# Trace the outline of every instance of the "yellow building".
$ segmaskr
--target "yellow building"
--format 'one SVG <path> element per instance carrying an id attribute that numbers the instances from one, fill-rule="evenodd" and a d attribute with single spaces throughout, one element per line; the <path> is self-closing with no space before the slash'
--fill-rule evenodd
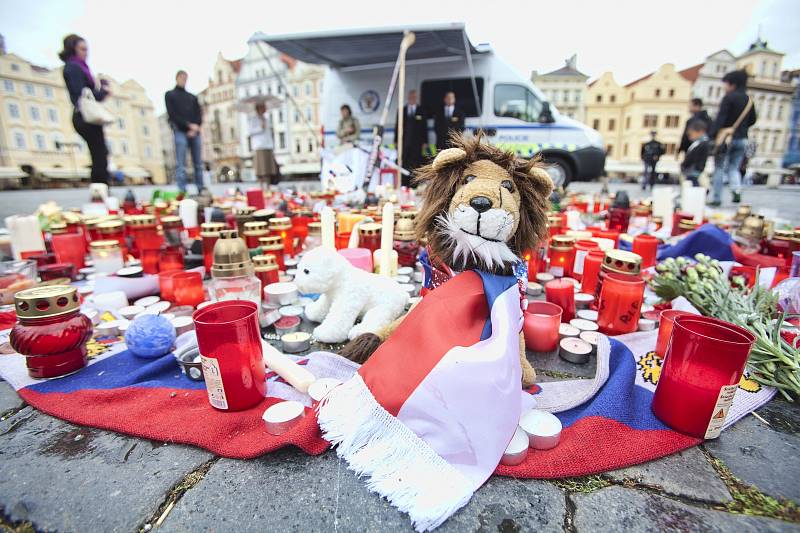
<path id="1" fill-rule="evenodd" d="M 86 144 L 74 130 L 71 122 L 73 109 L 63 79 L 61 68 L 49 69 L 35 65 L 12 53 L 0 53 L 0 179 L 10 180 L 25 179 L 35 185 L 47 181 L 85 179 L 89 176 L 90 158 Z M 105 75 L 97 75 L 109 80 L 113 94 L 105 103 L 118 120 L 105 129 L 110 152 L 109 167 L 112 171 L 120 170 L 128 179 L 139 180 L 148 177 L 156 183 L 163 183 L 165 179 L 158 128 L 152 105 L 141 86 L 131 79 L 121 84 Z"/>
<path id="2" fill-rule="evenodd" d="M 208 86 L 197 95 L 203 111 L 202 138 L 204 160 L 209 163 L 213 174 L 223 181 L 238 179 L 242 164 L 240 153 L 240 124 L 236 93 L 236 79 L 242 60 L 227 60 L 219 53 L 215 63 L 212 76 L 208 81 Z"/>
<path id="3" fill-rule="evenodd" d="M 565 65 L 559 69 L 543 74 L 539 74 L 534 70 L 531 75 L 531 80 L 545 95 L 548 101 L 555 105 L 562 114 L 580 121 L 584 121 L 586 93 L 587 89 L 586 83 L 589 77 L 577 69 L 577 56 L 573 55 L 565 61 Z"/>
<path id="4" fill-rule="evenodd" d="M 685 122 L 689 117 L 688 105 L 691 97 L 692 75 L 697 75 L 694 70 L 677 71 L 671 63 L 663 65 L 656 71 L 623 86 L 618 84 L 611 73 L 607 72 L 591 83 L 587 90 L 586 113 L 586 123 L 600 132 L 604 139 L 607 151 L 606 171 L 610 174 L 635 174 L 641 172 L 641 146 L 650 140 L 650 131 L 656 131 L 658 140 L 665 145 L 666 154 L 659 163 L 658 172 L 677 173 L 678 166 L 675 157 Z"/>

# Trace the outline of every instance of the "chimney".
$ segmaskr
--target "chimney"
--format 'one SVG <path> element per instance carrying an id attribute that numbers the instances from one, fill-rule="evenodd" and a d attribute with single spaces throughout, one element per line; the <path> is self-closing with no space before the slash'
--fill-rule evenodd
<path id="1" fill-rule="evenodd" d="M 0 55 L 4 55 L 6 54 L 6 50 L 4 37 L 1 33 L 0 36 Z"/>

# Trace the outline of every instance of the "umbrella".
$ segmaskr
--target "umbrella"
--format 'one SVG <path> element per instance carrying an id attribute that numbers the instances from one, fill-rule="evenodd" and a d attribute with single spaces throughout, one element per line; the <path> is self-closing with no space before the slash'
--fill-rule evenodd
<path id="1" fill-rule="evenodd" d="M 253 111 L 257 103 L 263 103 L 268 110 L 278 108 L 283 102 L 283 100 L 273 95 L 263 95 L 259 94 L 241 99 L 236 104 L 237 110 L 245 112 Z"/>

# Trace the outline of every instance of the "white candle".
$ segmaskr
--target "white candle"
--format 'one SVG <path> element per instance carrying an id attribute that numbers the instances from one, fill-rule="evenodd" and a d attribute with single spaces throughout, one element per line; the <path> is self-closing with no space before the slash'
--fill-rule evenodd
<path id="1" fill-rule="evenodd" d="M 703 221 L 706 196 L 706 189 L 702 187 L 685 186 L 682 190 L 681 205 L 681 212 L 690 213 L 694 216 L 694 221 L 700 223 Z"/>
<path id="2" fill-rule="evenodd" d="M 323 247 L 335 250 L 335 243 L 334 238 L 335 228 L 334 229 L 335 219 L 333 209 L 329 206 L 327 206 L 322 209 L 321 216 L 321 239 Z"/>
<path id="3" fill-rule="evenodd" d="M 198 204 L 196 200 L 186 198 L 180 201 L 179 204 L 179 215 L 182 221 L 184 228 L 194 228 L 198 226 Z"/>
<path id="4" fill-rule="evenodd" d="M 375 273 L 382 274 L 388 270 L 388 274 L 391 278 L 397 275 L 398 263 L 398 252 L 394 250 L 391 250 L 389 256 L 389 264 L 386 270 L 381 270 L 382 260 L 382 254 L 380 249 L 373 251 L 373 264 Z"/>
<path id="5" fill-rule="evenodd" d="M 393 240 L 394 214 L 394 205 L 388 201 L 383 207 L 382 216 L 382 224 L 380 264 L 380 271 L 381 275 L 392 276 L 391 270 L 397 270 L 391 268 L 391 255 Z"/>
<path id="6" fill-rule="evenodd" d="M 9 231 L 10 235 L 12 250 L 16 259 L 21 259 L 21 252 L 41 251 L 45 250 L 44 242 L 38 219 L 35 215 L 25 216 L 17 215 L 13 215 L 5 218 L 5 224 Z"/>
<path id="7" fill-rule="evenodd" d="M 672 227 L 672 218 L 674 209 L 673 188 L 666 186 L 662 186 L 653 188 L 653 195 L 652 214 L 656 217 L 661 217 L 663 222 L 662 225 L 665 227 Z"/>

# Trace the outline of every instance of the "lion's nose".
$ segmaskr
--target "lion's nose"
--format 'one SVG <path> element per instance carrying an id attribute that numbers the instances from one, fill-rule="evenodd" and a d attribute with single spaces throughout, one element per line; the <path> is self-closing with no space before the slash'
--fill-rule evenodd
<path id="1" fill-rule="evenodd" d="M 492 207 L 492 201 L 488 198 L 484 196 L 475 196 L 470 201 L 470 206 L 478 212 L 482 213 L 488 210 Z"/>

